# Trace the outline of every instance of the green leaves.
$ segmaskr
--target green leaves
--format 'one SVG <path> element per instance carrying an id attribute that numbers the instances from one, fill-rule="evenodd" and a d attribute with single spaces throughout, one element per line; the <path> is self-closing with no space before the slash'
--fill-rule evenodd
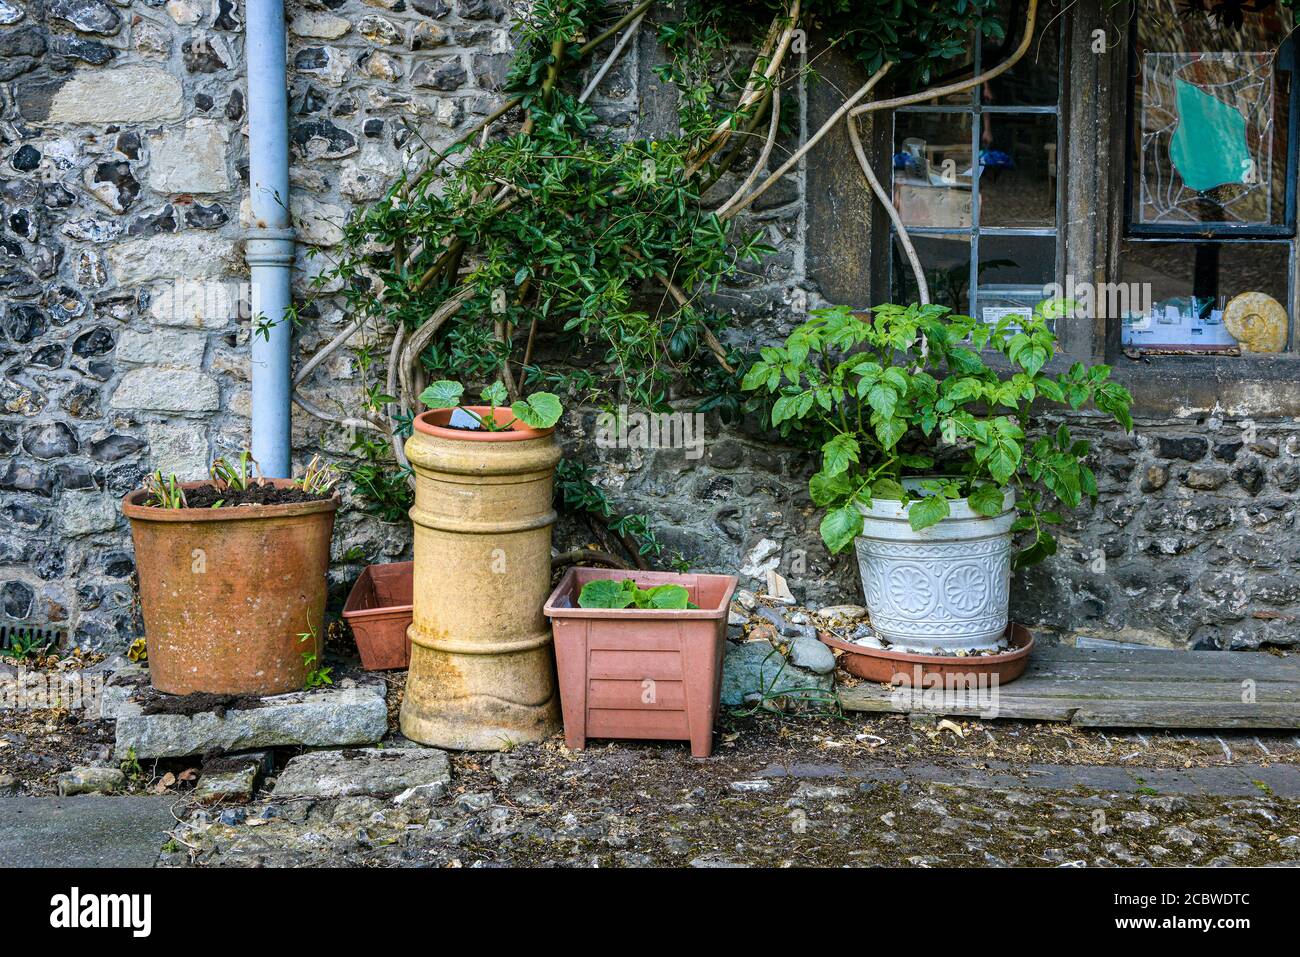
<path id="1" fill-rule="evenodd" d="M 1022 445 L 1024 434 L 1017 424 L 1005 416 L 999 416 L 985 424 L 987 427 L 982 438 L 977 441 L 975 449 L 976 462 L 983 465 L 996 484 L 1006 486 L 1021 462 L 1023 452 Z"/>
<path id="2" fill-rule="evenodd" d="M 626 608 L 632 604 L 636 589 L 635 583 L 630 579 L 619 581 L 608 579 L 598 579 L 586 583 L 581 589 L 578 601 L 579 606 L 585 608 L 598 608 L 615 609 Z"/>
<path id="3" fill-rule="evenodd" d="M 431 409 L 435 410 L 439 409 L 456 408 L 460 403 L 464 388 L 459 383 L 447 380 L 440 380 L 434 382 L 425 389 L 419 397 L 421 402 Z"/>
<path id="4" fill-rule="evenodd" d="M 694 607 L 689 600 L 689 593 L 685 587 L 674 584 L 663 584 L 646 590 L 638 589 L 634 597 L 634 603 L 637 607 L 673 610 L 683 609 Z"/>
<path id="5" fill-rule="evenodd" d="M 893 478 L 886 477 L 878 479 L 872 483 L 871 490 L 874 498 L 896 500 L 904 505 L 908 500 L 908 494 L 904 486 Z"/>
<path id="6" fill-rule="evenodd" d="M 840 433 L 835 436 L 822 447 L 823 459 L 823 472 L 830 476 L 837 476 L 847 471 L 852 464 L 859 462 L 860 458 L 860 446 L 856 437 L 847 433 Z"/>
<path id="7" fill-rule="evenodd" d="M 1056 553 L 1056 542 L 1052 535 L 1044 531 L 1039 531 L 1031 544 L 1017 553 L 1013 558 L 1012 565 L 1013 569 L 1019 570 L 1037 563 Z"/>
<path id="8" fill-rule="evenodd" d="M 912 503 L 908 510 L 909 523 L 914 531 L 919 531 L 936 524 L 950 515 L 950 507 L 947 499 L 942 494 L 933 494 Z"/>
<path id="9" fill-rule="evenodd" d="M 512 404 L 511 409 L 514 418 L 533 428 L 541 429 L 553 427 L 563 414 L 563 407 L 558 397 L 548 392 L 538 392 Z M 421 393 L 420 399 L 431 409 L 455 408 L 460 405 L 464 390 L 459 383 L 447 380 L 440 380 L 434 382 Z M 501 406 L 508 399 L 508 391 L 500 382 L 496 382 L 483 389 L 480 394 L 483 401 L 493 407 Z M 483 427 L 491 431 L 505 428 L 504 424 L 498 425 L 491 416 L 483 415 L 480 420 Z"/>
<path id="10" fill-rule="evenodd" d="M 893 387 L 882 382 L 872 386 L 868 389 L 866 397 L 868 403 L 875 412 L 884 419 L 892 417 L 898 402 L 898 394 Z"/>
<path id="11" fill-rule="evenodd" d="M 908 424 L 903 418 L 885 418 L 878 416 L 872 416 L 872 422 L 875 427 L 875 433 L 881 447 L 885 451 L 891 451 L 903 437 L 908 429 Z"/>
<path id="12" fill-rule="evenodd" d="M 813 475 L 809 482 L 809 490 L 810 498 L 816 506 L 824 508 L 842 500 L 851 495 L 853 491 L 853 486 L 847 475 L 842 473 L 833 475 L 823 471 Z"/>
<path id="13" fill-rule="evenodd" d="M 850 544 L 863 531 L 863 516 L 854 505 L 846 505 L 828 512 L 820 524 L 820 534 L 831 554 L 837 554 Z"/>
<path id="14" fill-rule="evenodd" d="M 1004 492 L 1001 487 L 989 484 L 978 486 L 966 499 L 973 511 L 988 517 L 997 516 L 1002 510 L 1004 502 Z"/>
<path id="15" fill-rule="evenodd" d="M 1116 383 L 1107 382 L 1098 386 L 1094 393 L 1094 402 L 1098 409 L 1111 415 L 1124 426 L 1125 431 L 1132 431 L 1133 421 L 1130 412 L 1132 397 L 1128 390 Z"/>
<path id="16" fill-rule="evenodd" d="M 508 393 L 504 384 L 498 381 L 485 388 L 480 394 L 482 401 L 494 407 L 502 405 L 508 400 Z"/>
<path id="17" fill-rule="evenodd" d="M 511 411 L 516 418 L 535 429 L 544 429 L 553 427 L 559 420 L 563 413 L 563 407 L 558 397 L 548 392 L 537 392 L 526 398 L 511 405 Z"/>
<path id="18" fill-rule="evenodd" d="M 1029 317 L 1004 318 L 994 327 L 935 306 L 881 304 L 867 318 L 844 307 L 818 310 L 781 345 L 764 347 L 743 378 L 743 388 L 754 394 L 750 408 L 770 404 L 771 420 L 784 436 L 801 438 L 821 453 L 821 468 L 808 482 L 812 504 L 828 510 L 821 523 L 822 538 L 832 551 L 841 551 L 862 530 L 860 508 L 885 500 L 905 503 L 910 523 L 920 531 L 950 515 L 951 501 L 965 497 L 974 513 L 991 518 L 1003 512 L 1007 490 L 1014 488 L 1021 513 L 1013 530 L 1034 536 L 1021 562 L 1045 557 L 1055 541 L 1043 528 L 1062 520 L 1052 506 L 1072 508 L 1097 495 L 1096 476 L 1086 463 L 1090 445 L 1072 437 L 1064 426 L 1044 436 L 1036 416 L 1041 404 L 1058 403 L 1077 410 L 1090 402 L 1125 428 L 1131 428 L 1130 393 L 1111 379 L 1109 367 L 1074 363 L 1066 372 L 1049 376 L 1043 372 L 1056 354 L 1056 338 L 1049 324 L 1074 309 L 1068 301 L 1046 302 Z M 1010 372 L 985 360 L 991 349 L 1004 354 L 1011 364 Z M 931 477 L 938 470 L 944 477 L 923 481 L 920 495 L 902 480 Z"/>
<path id="19" fill-rule="evenodd" d="M 664 584 L 645 589 L 640 588 L 632 578 L 619 581 L 608 579 L 595 579 L 585 584 L 579 593 L 578 604 L 582 608 L 605 609 L 621 609 L 630 607 L 661 610 L 677 610 L 698 607 L 689 602 L 689 592 L 685 587 L 675 584 Z"/>
<path id="20" fill-rule="evenodd" d="M 807 415 L 813 407 L 815 396 L 813 392 L 792 392 L 781 397 L 774 403 L 771 416 L 772 424 L 776 426 L 789 419 L 800 419 Z"/>

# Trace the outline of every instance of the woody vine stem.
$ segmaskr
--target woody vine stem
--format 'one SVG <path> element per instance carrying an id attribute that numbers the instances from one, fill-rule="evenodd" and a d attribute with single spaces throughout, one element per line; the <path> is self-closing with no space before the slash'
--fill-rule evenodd
<path id="1" fill-rule="evenodd" d="M 759 263 L 773 251 L 760 232 L 743 233 L 740 216 L 843 122 L 868 187 L 891 217 L 925 302 L 929 294 L 914 246 L 867 159 L 858 126 L 869 114 L 968 90 L 1010 69 L 1030 47 L 1038 0 L 1020 0 L 1021 42 L 995 69 L 931 87 L 930 80 L 962 51 L 973 31 L 1001 38 L 996 0 L 882 1 L 845 5 L 834 0 L 677 0 L 656 37 L 668 56 L 658 78 L 678 91 L 678 134 L 655 140 L 621 140 L 602 132 L 589 101 L 618 66 L 652 13 L 653 0 L 625 7 L 600 0 L 537 0 L 516 27 L 517 54 L 503 85 L 508 99 L 447 147 L 435 150 L 411 125 L 407 169 L 377 202 L 349 217 L 341 250 L 316 276 L 312 296 L 291 312 L 293 322 L 317 300 L 344 299 L 348 318 L 340 331 L 300 366 L 294 380 L 294 401 L 311 415 L 352 430 L 359 464 L 351 474 L 361 498 L 383 515 L 399 516 L 411 474 L 402 449 L 422 388 L 433 377 L 500 381 L 514 398 L 527 386 L 562 391 L 581 402 L 610 405 L 613 399 L 662 409 L 674 384 L 689 380 L 706 408 L 739 415 L 738 382 L 752 358 L 723 343 L 727 318 L 709 306 L 709 294 L 745 261 Z M 782 90 L 813 72 L 793 57 L 813 23 L 861 63 L 870 77 L 834 114 L 764 177 L 782 141 Z M 342 349 L 350 347 L 364 382 L 363 408 L 328 408 L 308 393 L 313 376 Z M 644 565 L 643 536 L 587 503 L 612 538 Z M 868 99 L 887 75 L 909 92 L 878 100 Z M 548 342 L 561 341 L 559 356 L 579 361 L 541 361 Z"/>

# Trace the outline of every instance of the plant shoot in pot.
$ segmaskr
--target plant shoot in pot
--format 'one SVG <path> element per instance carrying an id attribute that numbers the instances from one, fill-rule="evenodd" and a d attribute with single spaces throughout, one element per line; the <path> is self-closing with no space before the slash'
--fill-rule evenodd
<path id="1" fill-rule="evenodd" d="M 453 409 L 453 414 L 448 427 L 496 432 L 509 431 L 518 421 L 533 429 L 549 429 L 558 422 L 563 412 L 563 407 L 558 397 L 548 392 L 536 392 L 509 405 L 513 418 L 503 423 L 497 421 L 496 410 L 507 405 L 509 395 L 503 383 L 495 382 L 481 391 L 480 398 L 490 411 L 483 415 L 474 408 L 460 404 L 465 389 L 459 382 L 440 380 L 433 383 L 421 393 L 420 400 L 432 410 Z"/>
<path id="2" fill-rule="evenodd" d="M 1062 521 L 1056 503 L 1071 509 L 1097 496 L 1096 477 L 1086 462 L 1090 444 L 1072 436 L 1066 423 L 1033 437 L 1031 411 L 1053 403 L 1075 411 L 1088 403 L 1131 430 L 1130 393 L 1109 378 L 1110 368 L 1076 363 L 1057 373 L 1048 372 L 1058 342 L 1049 323 L 1074 309 L 1066 300 L 1047 300 L 1026 317 L 1006 317 L 991 326 L 936 305 L 880 305 L 868 318 L 841 307 L 817 311 L 779 347 L 764 348 L 742 383 L 771 400 L 770 420 L 784 435 L 801 437 L 821 450 L 821 466 L 808 485 L 813 504 L 827 510 L 819 529 L 828 549 L 837 553 L 854 542 L 872 629 L 894 651 L 955 656 L 997 653 L 1008 648 L 1010 570 L 1045 559 L 1057 549 L 1049 527 Z M 1016 535 L 1025 535 L 1025 546 L 1011 559 Z"/>

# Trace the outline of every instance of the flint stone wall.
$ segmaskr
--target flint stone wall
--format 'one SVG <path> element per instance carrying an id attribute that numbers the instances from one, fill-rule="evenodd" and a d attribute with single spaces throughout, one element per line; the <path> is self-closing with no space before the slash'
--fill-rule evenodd
<path id="1" fill-rule="evenodd" d="M 129 532 L 116 503 L 154 469 L 196 479 L 214 455 L 236 452 L 249 441 L 249 330 L 241 246 L 248 173 L 242 6 L 234 0 L 0 0 L 0 623 L 62 627 L 80 646 L 122 649 L 139 633 Z M 1300 454 L 1290 420 L 1229 418 L 1186 416 L 1143 421 L 1136 438 L 1098 430 L 1084 417 L 1075 428 L 1094 439 L 1104 501 L 1067 519 L 1057 557 L 1016 580 L 1014 615 L 1040 628 L 1176 646 L 1241 648 L 1300 641 L 1300 549 L 1295 530 L 1300 491 Z M 293 211 L 303 246 L 294 275 L 303 302 L 322 259 L 307 258 L 307 243 L 329 251 L 350 208 L 377 198 L 400 169 L 414 130 L 435 146 L 449 141 L 495 107 L 511 48 L 508 7 L 494 0 L 294 0 L 288 4 Z M 599 464 L 598 479 L 621 508 L 651 514 L 663 543 L 699 568 L 737 569 L 751 588 L 777 567 L 800 598 L 816 604 L 855 600 L 860 591 L 851 557 L 830 558 L 816 536 L 818 517 L 805 492 L 812 464 L 805 452 L 773 444 L 754 426 L 726 429 L 710 417 L 699 458 L 678 449 L 598 448 L 592 412 L 574 410 L 564 422 L 569 449 Z M 763 230 L 779 252 L 720 291 L 714 304 L 741 317 L 732 339 L 750 347 L 781 337 L 822 297 L 816 275 L 828 245 L 812 250 L 808 213 L 829 203 L 824 168 L 795 170 L 748 212 L 742 228 Z M 651 72 L 657 55 L 644 37 L 604 82 L 594 105 L 612 133 L 653 135 L 665 98 Z M 392 561 L 409 554 L 410 532 L 347 507 L 340 513 L 332 576 L 338 596 L 368 561 Z M 362 380 L 346 349 L 319 368 L 303 391 L 323 408 L 356 402 Z M 345 454 L 352 437 L 294 408 L 295 461 Z M 301 362 L 342 328 L 343 312 L 326 297 L 306 308 L 294 355 Z M 846 235 L 832 250 L 842 272 L 864 261 Z M 584 529 L 564 523 L 565 546 L 583 541 Z M 797 110 L 807 126 L 810 92 L 802 90 Z"/>

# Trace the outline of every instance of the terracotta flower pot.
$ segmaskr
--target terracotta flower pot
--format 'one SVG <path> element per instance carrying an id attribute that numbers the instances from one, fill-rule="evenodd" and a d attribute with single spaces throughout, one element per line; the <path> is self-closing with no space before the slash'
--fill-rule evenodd
<path id="1" fill-rule="evenodd" d="M 962 657 L 911 653 L 867 647 L 822 633 L 819 640 L 831 647 L 843 651 L 838 663 L 853 675 L 878 683 L 919 687 L 927 680 L 957 678 L 965 679 L 995 676 L 1001 686 L 1021 677 L 1027 665 L 1035 640 L 1024 626 L 1012 623 L 1007 630 L 1008 651 L 1000 654 Z"/>
<path id="2" fill-rule="evenodd" d="M 692 756 L 703 758 L 711 755 L 713 725 L 718 712 L 728 609 L 738 579 L 733 576 L 571 568 L 546 602 L 545 612 L 552 620 L 559 671 L 566 743 L 571 750 L 584 748 L 587 738 L 690 740 Z M 664 584 L 683 585 L 697 609 L 582 609 L 577 603 L 582 586 L 592 580 L 631 578 L 642 587 Z"/>
<path id="3" fill-rule="evenodd" d="M 408 667 L 410 654 L 408 630 L 412 620 L 413 562 L 370 565 L 364 569 L 349 594 L 341 614 L 352 630 L 363 667 L 367 670 L 403 669 Z"/>
<path id="4" fill-rule="evenodd" d="M 414 524 L 414 587 L 410 669 L 401 712 L 401 729 L 407 737 L 426 744 L 461 750 L 495 750 L 546 738 L 560 725 L 551 636 L 541 609 L 549 592 L 553 473 L 561 454 L 550 430 L 535 430 L 518 423 L 509 432 L 470 431 L 446 428 L 451 410 L 436 410 L 417 417 L 405 450 L 416 476 L 415 504 L 409 513 Z M 497 418 L 503 425 L 512 418 L 509 409 L 498 409 Z M 471 407 L 476 413 L 487 416 L 488 407 Z"/>
<path id="5" fill-rule="evenodd" d="M 299 503 L 218 508 L 163 509 L 142 505 L 147 493 L 139 489 L 123 498 L 123 512 L 131 522 L 152 685 L 162 692 L 181 695 L 197 692 L 267 695 L 302 689 L 308 669 L 302 654 L 311 644 L 300 641 L 301 634 L 315 632 L 319 654 L 323 631 L 330 543 L 339 497 Z M 210 484 L 204 481 L 183 483 L 186 490 Z M 291 479 L 268 480 L 280 487 L 291 486 Z"/>

